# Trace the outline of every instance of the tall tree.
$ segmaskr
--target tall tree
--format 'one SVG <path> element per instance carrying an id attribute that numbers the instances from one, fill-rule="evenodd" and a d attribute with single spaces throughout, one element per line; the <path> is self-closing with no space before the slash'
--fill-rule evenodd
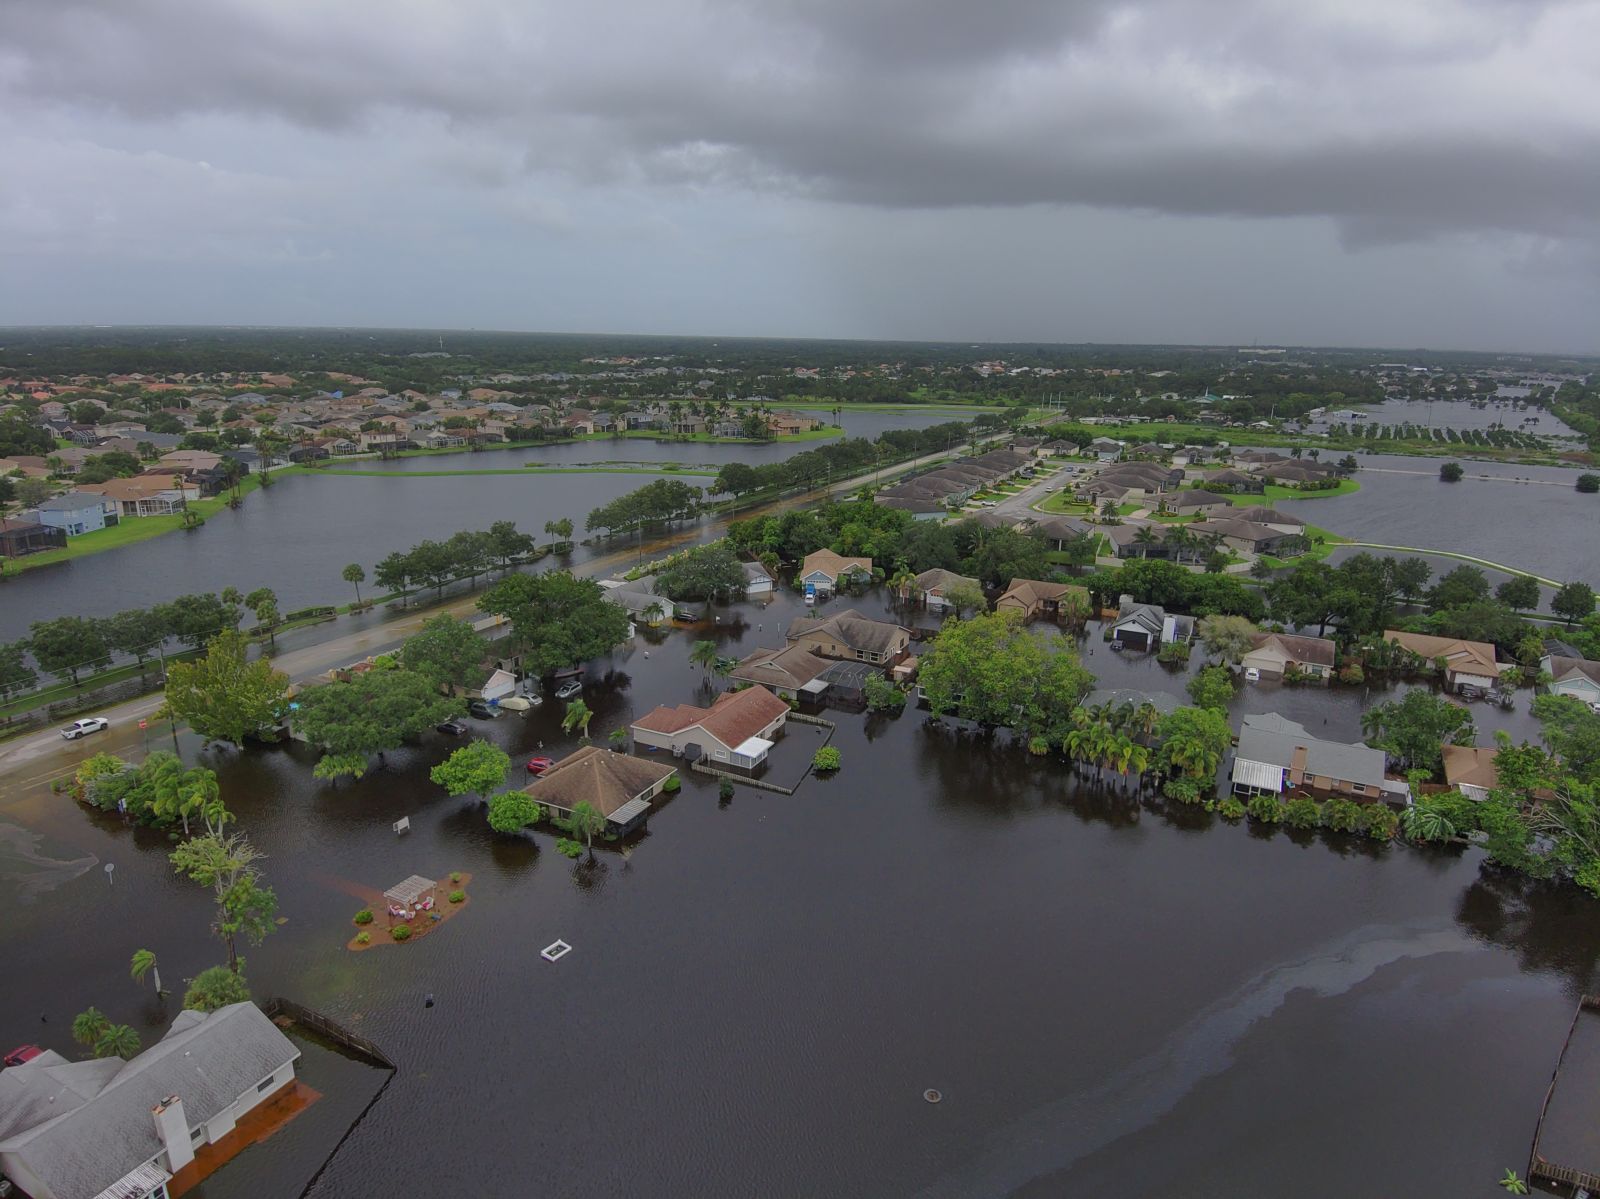
<path id="1" fill-rule="evenodd" d="M 504 615 L 512 621 L 514 642 L 522 649 L 526 668 L 530 674 L 543 678 L 563 667 L 574 665 L 606 653 L 627 638 L 630 622 L 626 610 L 603 598 L 603 590 L 593 580 L 576 578 L 567 571 L 548 571 L 533 575 L 514 574 L 494 584 L 478 599 L 479 610 Z"/>
<path id="2" fill-rule="evenodd" d="M 1596 604 L 1595 592 L 1588 583 L 1570 582 L 1561 587 L 1554 595 L 1551 602 L 1551 610 L 1554 614 L 1563 618 L 1569 625 L 1594 613 Z"/>
<path id="3" fill-rule="evenodd" d="M 80 670 L 107 663 L 109 651 L 102 630 L 102 622 L 73 616 L 66 616 L 33 623 L 30 627 L 29 644 L 35 658 L 43 669 L 58 678 L 69 679 L 76 685 Z"/>
<path id="4" fill-rule="evenodd" d="M 1473 718 L 1467 710 L 1422 688 L 1413 688 L 1401 698 L 1368 709 L 1362 713 L 1361 722 L 1368 744 L 1384 750 L 1409 770 L 1423 770 L 1434 776 L 1441 768 L 1443 744 L 1471 745 L 1475 737 Z"/>
<path id="5" fill-rule="evenodd" d="M 138 949 L 132 956 L 130 967 L 130 976 L 135 983 L 142 983 L 147 976 L 153 976 L 153 985 L 158 996 L 167 994 L 162 986 L 156 954 L 149 949 Z"/>
<path id="6" fill-rule="evenodd" d="M 1159 742 L 1159 760 L 1167 770 L 1198 780 L 1213 780 L 1231 742 L 1231 730 L 1225 713 L 1217 708 L 1181 707 L 1160 718 L 1156 730 L 1156 736 Z"/>
<path id="7" fill-rule="evenodd" d="M 592 711 L 582 699 L 578 698 L 571 701 L 567 704 L 562 721 L 562 727 L 564 731 L 570 732 L 576 729 L 580 732 L 580 737 L 586 738 L 588 727 L 593 715 Z"/>
<path id="8" fill-rule="evenodd" d="M 590 861 L 594 860 L 592 841 L 594 833 L 603 830 L 605 820 L 599 811 L 586 801 L 579 801 L 573 808 L 569 816 L 563 823 L 566 828 L 577 839 L 581 840 L 587 850 Z"/>
<path id="9" fill-rule="evenodd" d="M 360 584 L 367 578 L 365 568 L 360 563 L 352 563 L 345 566 L 341 572 L 343 580 L 355 586 L 357 606 L 361 604 Z"/>
<path id="10" fill-rule="evenodd" d="M 968 621 L 946 622 L 923 659 L 918 678 L 934 714 L 953 712 L 981 723 L 1011 727 L 1022 737 L 1046 736 L 1053 741 L 1065 734 L 1069 713 L 1094 681 L 1069 644 L 1061 636 L 1036 637 L 1027 631 L 1016 612 L 981 614 Z"/>
<path id="11" fill-rule="evenodd" d="M 1199 624 L 1199 635 L 1209 654 L 1215 655 L 1218 661 L 1224 663 L 1237 663 L 1253 648 L 1255 637 L 1258 631 L 1253 623 L 1243 617 L 1224 615 L 1213 615 L 1202 618 Z"/>
<path id="12" fill-rule="evenodd" d="M 28 663 L 26 656 L 26 642 L 0 644 L 0 699 L 32 687 L 36 683 L 38 676 Z"/>
<path id="13" fill-rule="evenodd" d="M 503 786 L 510 766 L 510 758 L 502 749 L 488 741 L 479 739 L 455 751 L 444 761 L 433 767 L 430 773 L 430 779 L 453 797 L 474 793 L 487 803 L 494 791 Z"/>
<path id="14" fill-rule="evenodd" d="M 277 899 L 273 891 L 263 883 L 257 863 L 265 858 L 242 834 L 220 837 L 207 834 L 181 842 L 169 857 L 176 871 L 212 890 L 216 909 L 212 927 L 227 949 L 229 969 L 237 974 L 240 968 L 236 942 L 241 935 L 252 945 L 258 945 L 276 926 Z"/>
<path id="15" fill-rule="evenodd" d="M 461 713 L 464 704 L 458 699 L 441 696 L 427 678 L 409 670 L 371 670 L 349 681 L 338 681 L 307 689 L 298 698 L 299 707 L 290 718 L 296 729 L 307 741 L 322 748 L 327 755 L 314 770 L 318 777 L 336 778 L 344 774 L 362 775 L 369 757 L 393 749 L 432 726 Z"/>
<path id="16" fill-rule="evenodd" d="M 481 684 L 489 676 L 484 661 L 489 652 L 489 642 L 474 630 L 469 622 L 445 613 L 428 620 L 417 633 L 404 644 L 400 655 L 403 668 L 422 674 L 436 687 L 472 688 Z"/>
<path id="17" fill-rule="evenodd" d="M 185 722 L 204 739 L 242 744 L 247 738 L 257 737 L 276 724 L 285 706 L 289 679 L 265 660 L 248 661 L 245 638 L 231 629 L 215 636 L 204 657 L 190 662 L 172 661 L 167 672 L 166 703 L 174 717 Z"/>
<path id="18" fill-rule="evenodd" d="M 1525 575 L 1517 575 L 1500 584 L 1495 593 L 1496 599 L 1514 609 L 1530 611 L 1538 607 L 1541 593 L 1538 582 L 1532 577 Z"/>

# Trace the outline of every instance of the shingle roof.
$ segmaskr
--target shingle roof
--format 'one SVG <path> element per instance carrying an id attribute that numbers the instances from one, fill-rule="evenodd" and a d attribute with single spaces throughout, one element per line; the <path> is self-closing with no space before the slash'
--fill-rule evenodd
<path id="1" fill-rule="evenodd" d="M 1254 649 L 1259 650 L 1270 646 L 1280 649 L 1289 661 L 1299 663 L 1308 663 L 1332 667 L 1335 660 L 1335 646 L 1332 641 L 1324 638 L 1264 632 L 1255 634 L 1252 639 Z"/>
<path id="2" fill-rule="evenodd" d="M 1444 658 L 1449 669 L 1477 674 L 1483 676 L 1494 676 L 1499 673 L 1495 648 L 1489 644 L 1395 630 L 1385 630 L 1383 635 L 1385 640 L 1411 651 L 1426 659 Z"/>
<path id="3" fill-rule="evenodd" d="M 870 574 L 872 567 L 872 559 L 863 557 L 844 557 L 828 549 L 820 549 L 809 554 L 802 563 L 801 572 L 802 577 L 819 570 L 836 580 L 842 575 L 858 570 Z"/>
<path id="4" fill-rule="evenodd" d="M 758 650 L 742 659 L 730 673 L 730 678 L 771 686 L 797 689 L 820 675 L 832 664 L 803 645 L 789 645 L 781 648 Z"/>
<path id="5" fill-rule="evenodd" d="M 673 735 L 698 726 L 729 749 L 734 749 L 789 711 L 788 705 L 763 687 L 751 687 L 743 690 L 727 692 L 718 697 L 709 709 L 689 705 L 659 706 L 635 721 L 633 727 L 662 734 Z"/>
<path id="6" fill-rule="evenodd" d="M 1600 662 L 1589 661 L 1578 657 L 1551 656 L 1550 671 L 1553 679 L 1558 682 L 1576 674 L 1587 678 L 1600 684 Z"/>
<path id="7" fill-rule="evenodd" d="M 1442 747 L 1444 773 L 1448 784 L 1452 786 L 1470 785 L 1492 790 L 1498 783 L 1498 773 L 1494 760 L 1498 751 L 1494 748 L 1452 745 L 1448 744 Z"/>
<path id="8" fill-rule="evenodd" d="M 1305 521 L 1301 518 L 1264 506 L 1252 506 L 1241 508 L 1235 508 L 1229 515 L 1235 519 L 1262 524 L 1292 524 L 1304 527 Z"/>
<path id="9" fill-rule="evenodd" d="M 857 610 L 849 609 L 825 618 L 799 618 L 792 622 L 786 637 L 791 642 L 806 634 L 821 633 L 852 649 L 876 653 L 887 653 L 901 637 L 909 637 L 907 630 L 897 625 L 864 617 Z"/>
<path id="10" fill-rule="evenodd" d="M 150 1111 L 169 1095 L 181 1098 L 189 1127 L 208 1121 L 300 1052 L 253 1003 L 239 1003 L 209 1013 L 182 1011 L 163 1039 L 126 1063 L 113 1059 L 63 1064 L 54 1053 L 0 1072 L 0 1111 L 11 1112 L 17 1104 L 34 1113 L 54 1110 L 44 1121 L 11 1133 L 0 1144 L 0 1152 L 16 1155 L 59 1196 L 95 1196 L 162 1149 Z M 41 1110 L 39 1099 L 52 1093 L 56 1099 Z"/>
<path id="11" fill-rule="evenodd" d="M 915 581 L 917 588 L 923 591 L 938 591 L 947 592 L 951 587 L 962 584 L 980 586 L 978 580 L 941 568 L 934 568 L 917 575 Z"/>
<path id="12" fill-rule="evenodd" d="M 1080 592 L 1087 600 L 1088 594 L 1087 589 L 1071 584 L 1013 578 L 1006 590 L 996 601 L 997 607 L 1001 602 L 1011 601 L 1020 603 L 1031 609 L 1046 601 L 1058 600 L 1068 592 Z"/>
<path id="13" fill-rule="evenodd" d="M 1385 778 L 1385 754 L 1368 746 L 1321 740 L 1311 735 L 1300 725 L 1276 714 L 1246 715 L 1241 729 L 1236 758 L 1288 768 L 1293 764 L 1296 748 L 1306 749 L 1305 770 L 1307 774 L 1394 791 L 1403 789 L 1403 785 Z"/>
<path id="14" fill-rule="evenodd" d="M 590 745 L 557 762 L 537 779 L 523 788 L 525 793 L 542 803 L 569 811 L 579 802 L 587 802 L 608 818 L 625 804 L 675 772 L 675 768 Z"/>

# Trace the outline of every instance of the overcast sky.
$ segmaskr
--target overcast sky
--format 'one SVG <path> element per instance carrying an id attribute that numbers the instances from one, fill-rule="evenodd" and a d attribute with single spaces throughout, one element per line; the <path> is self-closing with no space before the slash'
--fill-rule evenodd
<path id="1" fill-rule="evenodd" d="M 0 323 L 271 323 L 938 339 L 1327 344 L 1600 351 L 1600 0 L 156 0 L 0 0 Z"/>

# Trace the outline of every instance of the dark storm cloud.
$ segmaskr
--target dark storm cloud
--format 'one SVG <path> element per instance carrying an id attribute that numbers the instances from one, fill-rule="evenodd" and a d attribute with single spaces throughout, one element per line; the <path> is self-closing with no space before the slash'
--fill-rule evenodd
<path id="1" fill-rule="evenodd" d="M 0 7 L 0 82 L 14 97 L 153 120 L 222 114 L 355 132 L 384 112 L 429 114 L 501 146 L 509 160 L 586 179 L 640 179 L 753 189 L 893 208 L 1075 204 L 1185 215 L 1333 218 L 1351 245 L 1476 230 L 1589 240 L 1600 212 L 1600 91 L 1589 61 L 1600 27 L 1600 4 L 1527 0 L 1239 0 L 1229 3 L 918 0 L 667 0 L 546 6 L 503 0 L 333 4 L 278 0 L 9 0 Z"/>

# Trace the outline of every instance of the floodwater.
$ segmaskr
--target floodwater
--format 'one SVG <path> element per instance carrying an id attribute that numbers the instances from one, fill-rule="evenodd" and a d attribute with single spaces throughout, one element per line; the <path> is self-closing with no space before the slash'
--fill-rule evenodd
<path id="1" fill-rule="evenodd" d="M 700 775 L 654 814 L 647 836 L 586 866 L 557 855 L 551 836 L 495 837 L 473 803 L 445 798 L 425 775 L 455 743 L 431 735 L 355 784 L 319 784 L 303 747 L 206 754 L 244 828 L 264 851 L 287 924 L 247 958 L 257 993 L 295 997 L 376 1040 L 401 1069 L 320 1180 L 315 1196 L 365 1196 L 447 1187 L 470 1195 L 1193 1195 L 1486 1194 L 1506 1167 L 1523 1168 L 1536 1114 L 1578 996 L 1595 984 L 1600 904 L 1484 870 L 1475 852 L 1420 851 L 1328 835 L 1258 829 L 1148 800 L 989 738 L 931 725 L 911 709 L 895 719 L 834 713 L 844 769 L 787 797 L 743 788 L 727 804 Z M 40 833 L 40 856 L 117 864 L 113 886 L 96 864 L 17 895 L 0 876 L 0 952 L 13 964 L 0 1005 L 0 1039 L 61 1041 L 72 1014 L 91 1003 L 152 1035 L 163 1025 L 125 971 L 134 948 L 154 948 L 170 981 L 217 961 L 202 890 L 169 871 L 164 838 L 88 815 L 61 798 L 27 796 L 0 807 L 0 818 Z M 721 624 L 643 637 L 589 672 L 594 739 L 658 703 L 704 701 L 688 646 L 709 635 L 729 654 L 776 643 L 801 606 L 790 594 L 720 610 Z M 382 888 L 414 872 L 438 878 L 470 870 L 472 907 L 422 942 L 348 954 L 355 885 Z M 1242 691 L 1234 712 L 1278 710 L 1332 736 L 1350 736 L 1378 692 L 1257 687 Z M 573 749 L 552 702 L 530 715 L 472 724 L 518 757 Z M 1084 659 L 1106 685 L 1182 690 L 1184 678 L 1146 658 L 1112 654 L 1092 635 Z M 1476 708 L 1482 726 L 1528 733 L 1525 695 L 1515 713 Z M 559 937 L 575 949 L 554 965 L 537 952 Z M 832 603 L 878 613 L 880 597 Z"/>
<path id="2" fill-rule="evenodd" d="M 1600 581 L 1600 496 L 1575 491 L 1576 470 L 1555 467 L 1527 466 L 1460 458 L 1467 476 L 1453 485 L 1438 479 L 1439 459 L 1361 453 L 1358 492 L 1329 498 L 1274 501 L 1274 506 L 1301 514 L 1308 522 L 1358 540 L 1397 546 L 1425 547 L 1470 555 L 1553 579 Z M 1436 574 L 1453 564 L 1438 560 Z"/>
<path id="3" fill-rule="evenodd" d="M 168 533 L 143 543 L 26 572 L 0 584 L 0 642 L 25 637 L 29 623 L 63 614 L 104 616 L 169 600 L 179 594 L 236 587 L 244 594 L 261 585 L 275 589 L 282 612 L 355 598 L 339 572 L 352 560 L 371 567 L 389 553 L 466 529 L 485 529 L 495 520 L 510 519 L 542 541 L 544 521 L 570 517 L 580 532 L 590 510 L 660 477 L 677 477 L 692 486 L 707 487 L 710 477 L 648 474 L 546 474 L 530 471 L 527 476 L 436 476 L 397 483 L 374 477 L 292 475 L 248 496 L 239 510 L 221 510 L 196 531 Z M 711 468 L 735 461 L 757 463 L 777 461 L 824 442 L 795 442 L 764 445 L 675 443 L 636 439 L 608 439 L 537 447 L 357 463 L 353 469 L 409 474 L 427 471 L 513 469 L 528 463 L 556 466 L 615 461 Z M 849 435 L 874 437 L 891 428 L 918 428 L 965 418 L 971 411 L 905 409 L 891 412 L 847 412 L 840 417 Z M 580 548 L 572 561 L 583 562 L 588 552 Z"/>
<path id="4" fill-rule="evenodd" d="M 290 475 L 247 497 L 239 509 L 222 509 L 196 531 L 175 531 L 135 545 L 26 572 L 0 584 L 0 641 L 24 637 L 30 622 L 62 614 L 104 617 L 129 608 L 150 606 L 183 593 L 217 591 L 231 585 L 246 593 L 259 586 L 273 587 L 283 613 L 320 603 L 349 602 L 355 593 L 341 578 L 342 567 L 353 561 L 365 565 L 371 578 L 373 566 L 389 553 L 463 530 L 485 529 L 496 520 L 509 519 L 542 542 L 544 522 L 570 516 L 580 533 L 590 510 L 660 477 L 676 477 L 695 487 L 710 482 L 705 477 L 645 474 L 529 474 L 525 475 L 441 476 L 400 480 L 355 476 Z M 580 548 L 573 560 L 582 561 L 588 552 Z M 465 466 L 465 457 L 442 460 Z"/>
<path id="5" fill-rule="evenodd" d="M 1516 397 L 1506 396 L 1481 408 L 1475 407 L 1468 401 L 1425 401 L 1389 400 L 1357 409 L 1339 408 L 1330 411 L 1325 417 L 1309 423 L 1308 428 L 1325 431 L 1330 424 L 1349 423 L 1353 411 L 1362 417 L 1365 424 L 1390 425 L 1410 424 L 1425 428 L 1453 428 L 1457 430 L 1488 430 L 1491 426 L 1500 425 L 1510 431 L 1528 432 L 1542 436 L 1580 436 L 1551 412 L 1536 407 L 1516 405 Z"/>

